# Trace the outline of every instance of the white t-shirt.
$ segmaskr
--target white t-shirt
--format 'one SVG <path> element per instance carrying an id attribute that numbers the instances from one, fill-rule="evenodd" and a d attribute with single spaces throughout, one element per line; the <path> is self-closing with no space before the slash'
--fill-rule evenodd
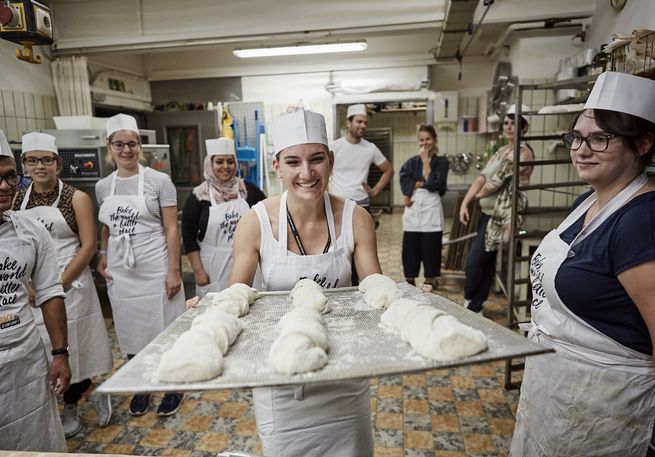
<path id="1" fill-rule="evenodd" d="M 367 181 L 370 165 L 373 164 L 379 166 L 387 160 L 380 150 L 372 143 L 362 138 L 359 143 L 355 144 L 350 143 L 344 136 L 330 144 L 330 148 L 334 154 L 334 165 L 330 181 L 330 193 L 359 202 L 368 198 L 368 194 L 363 188 L 362 183 Z"/>

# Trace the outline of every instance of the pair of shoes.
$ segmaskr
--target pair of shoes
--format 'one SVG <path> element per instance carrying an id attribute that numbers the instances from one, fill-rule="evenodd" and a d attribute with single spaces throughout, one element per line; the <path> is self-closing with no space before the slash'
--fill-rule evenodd
<path id="1" fill-rule="evenodd" d="M 150 394 L 135 394 L 132 398 L 129 408 L 129 413 L 134 416 L 140 416 L 145 414 L 149 408 Z"/>
<path id="2" fill-rule="evenodd" d="M 163 417 L 168 416 L 175 414 L 180 407 L 182 402 L 183 397 L 183 393 L 166 393 L 162 399 L 157 411 L 158 415 Z"/>
<path id="3" fill-rule="evenodd" d="M 70 438 L 74 436 L 79 433 L 82 427 L 77 404 L 75 403 L 64 403 L 62 422 L 65 438 Z"/>
<path id="4" fill-rule="evenodd" d="M 97 415 L 98 420 L 98 424 L 100 427 L 104 427 L 108 425 L 112 415 L 112 408 L 111 399 L 109 394 L 105 394 L 105 395 L 94 392 L 89 399 L 89 400 L 93 405 Z"/>

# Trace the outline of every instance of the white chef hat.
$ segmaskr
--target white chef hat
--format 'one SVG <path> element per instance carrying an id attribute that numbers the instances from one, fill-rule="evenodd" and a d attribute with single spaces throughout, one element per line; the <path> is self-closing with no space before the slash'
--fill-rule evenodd
<path id="1" fill-rule="evenodd" d="M 121 130 L 125 130 L 134 132 L 139 136 L 139 131 L 135 117 L 121 113 L 114 116 L 108 119 L 106 125 L 106 131 L 107 137 L 111 136 L 114 132 Z"/>
<path id="2" fill-rule="evenodd" d="M 233 140 L 227 138 L 221 137 L 217 139 L 211 139 L 205 140 L 206 150 L 207 156 L 220 155 L 231 155 L 236 157 L 235 144 Z"/>
<path id="3" fill-rule="evenodd" d="M 15 158 L 12 151 L 10 147 L 7 139 L 3 131 L 0 128 L 0 157 L 5 156 L 7 156 L 15 159 Z"/>
<path id="4" fill-rule="evenodd" d="M 22 136 L 22 153 L 33 151 L 47 151 L 52 152 L 58 155 L 58 149 L 55 142 L 55 137 L 49 134 L 40 132 L 32 132 Z"/>
<path id="5" fill-rule="evenodd" d="M 516 113 L 516 104 L 511 104 L 513 105 L 510 105 L 505 114 L 510 116 L 510 114 L 515 115 Z M 524 113 L 530 110 L 529 106 L 525 105 L 526 104 L 521 104 L 521 113 Z M 526 123 L 528 122 L 527 118 L 522 114 L 521 117 Z"/>
<path id="6" fill-rule="evenodd" d="M 350 119 L 352 116 L 357 115 L 362 115 L 367 116 L 366 104 L 356 104 L 348 106 L 347 111 L 347 119 Z"/>
<path id="7" fill-rule="evenodd" d="M 322 144 L 328 146 L 326 126 L 324 117 L 320 114 L 307 110 L 298 110 L 293 112 L 284 114 L 274 120 L 271 127 L 274 152 L 276 154 L 288 147 L 300 144 L 309 144 L 313 143 Z"/>
<path id="8" fill-rule="evenodd" d="M 596 81 L 584 107 L 586 109 L 601 109 L 629 114 L 655 123 L 655 81 L 625 73 L 608 71 L 601 74 Z"/>

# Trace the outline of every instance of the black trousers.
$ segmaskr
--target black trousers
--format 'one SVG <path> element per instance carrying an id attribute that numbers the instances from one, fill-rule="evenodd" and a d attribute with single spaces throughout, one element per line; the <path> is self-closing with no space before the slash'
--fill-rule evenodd
<path id="1" fill-rule="evenodd" d="M 497 251 L 486 252 L 484 248 L 485 232 L 490 216 L 483 213 L 480 216 L 477 229 L 477 235 L 471 246 L 466 259 L 465 268 L 466 279 L 464 293 L 464 298 L 471 301 L 468 308 L 476 312 L 481 310 L 484 302 L 487 298 L 495 275 Z"/>
<path id="2" fill-rule="evenodd" d="M 403 232 L 402 247 L 402 259 L 404 274 L 405 278 L 416 278 L 419 273 L 421 263 L 423 263 L 424 272 L 424 276 L 428 278 L 440 276 L 440 272 L 442 255 L 442 231 L 436 232 Z"/>
<path id="3" fill-rule="evenodd" d="M 64 392 L 63 397 L 64 402 L 68 404 L 76 404 L 82 397 L 84 392 L 86 392 L 91 385 L 91 379 L 87 378 L 77 383 L 70 384 L 68 389 Z"/>

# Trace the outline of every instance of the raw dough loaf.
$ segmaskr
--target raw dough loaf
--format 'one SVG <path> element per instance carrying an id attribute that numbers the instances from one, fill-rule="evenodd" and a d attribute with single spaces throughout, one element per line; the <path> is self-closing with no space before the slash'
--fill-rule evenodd
<path id="1" fill-rule="evenodd" d="M 259 298 L 259 294 L 257 290 L 243 283 L 233 283 L 229 288 L 236 291 L 247 300 L 248 304 L 251 305 L 255 300 Z"/>
<path id="2" fill-rule="evenodd" d="M 269 354 L 269 364 L 278 372 L 289 374 L 299 373 L 316 370 L 324 366 L 328 359 L 326 352 L 328 345 L 327 334 L 322 316 L 312 308 L 304 307 L 298 307 L 283 316 L 278 324 L 281 332 L 272 345 Z"/>
<path id="3" fill-rule="evenodd" d="M 240 321 L 235 317 L 215 307 L 208 309 L 205 313 L 198 316 L 192 321 L 192 329 L 197 326 L 210 327 L 212 331 L 217 343 L 221 349 L 222 354 L 225 354 L 228 345 L 232 345 L 243 328 Z M 225 340 L 225 344 L 221 343 Z"/>
<path id="4" fill-rule="evenodd" d="M 322 292 L 320 288 L 317 290 L 312 287 L 300 287 L 294 289 L 292 292 L 292 298 L 293 306 L 297 308 L 300 307 L 305 307 L 313 309 L 320 313 L 325 314 L 330 312 L 332 308 L 326 296 Z"/>
<path id="5" fill-rule="evenodd" d="M 328 357 L 325 351 L 318 347 L 314 346 L 311 339 L 305 335 L 300 333 L 287 333 L 279 336 L 274 342 L 269 353 L 269 363 L 276 371 L 287 374 L 301 373 L 320 369 L 327 363 Z"/>
<path id="6" fill-rule="evenodd" d="M 359 286 L 359 291 L 364 293 L 364 300 L 371 308 L 382 310 L 388 308 L 395 299 L 402 297 L 402 292 L 397 287 L 394 281 L 390 278 L 381 274 L 374 273 L 368 276 L 362 280 Z"/>
<path id="7" fill-rule="evenodd" d="M 223 365 L 223 357 L 213 339 L 204 332 L 189 330 L 178 337 L 169 350 L 162 354 L 158 371 L 159 380 L 165 382 L 194 382 L 212 379 L 220 375 Z"/>
<path id="8" fill-rule="evenodd" d="M 212 305 L 222 310 L 223 311 L 236 317 L 241 317 L 249 312 L 249 303 L 247 297 L 244 296 L 244 293 L 232 288 L 226 288 L 214 296 L 212 300 Z"/>
<path id="9" fill-rule="evenodd" d="M 278 324 L 282 334 L 295 333 L 303 334 L 310 338 L 314 345 L 326 351 L 328 347 L 328 342 L 327 333 L 324 324 L 324 320 L 318 312 L 311 308 L 306 308 L 300 307 L 284 315 L 280 320 Z"/>
<path id="10" fill-rule="evenodd" d="M 454 317 L 431 306 L 421 305 L 416 301 L 405 299 L 400 299 L 393 302 L 389 309 L 382 314 L 381 321 L 384 326 L 395 329 L 405 341 L 409 342 L 415 351 L 425 357 L 441 361 L 448 361 L 473 355 L 487 349 L 487 339 L 484 333 L 463 324 Z"/>
<path id="11" fill-rule="evenodd" d="M 322 289 L 320 285 L 314 281 L 307 278 L 305 278 L 298 281 L 293 288 L 290 293 L 291 298 L 294 298 L 296 291 L 306 288 L 317 291 L 322 293 Z"/>

